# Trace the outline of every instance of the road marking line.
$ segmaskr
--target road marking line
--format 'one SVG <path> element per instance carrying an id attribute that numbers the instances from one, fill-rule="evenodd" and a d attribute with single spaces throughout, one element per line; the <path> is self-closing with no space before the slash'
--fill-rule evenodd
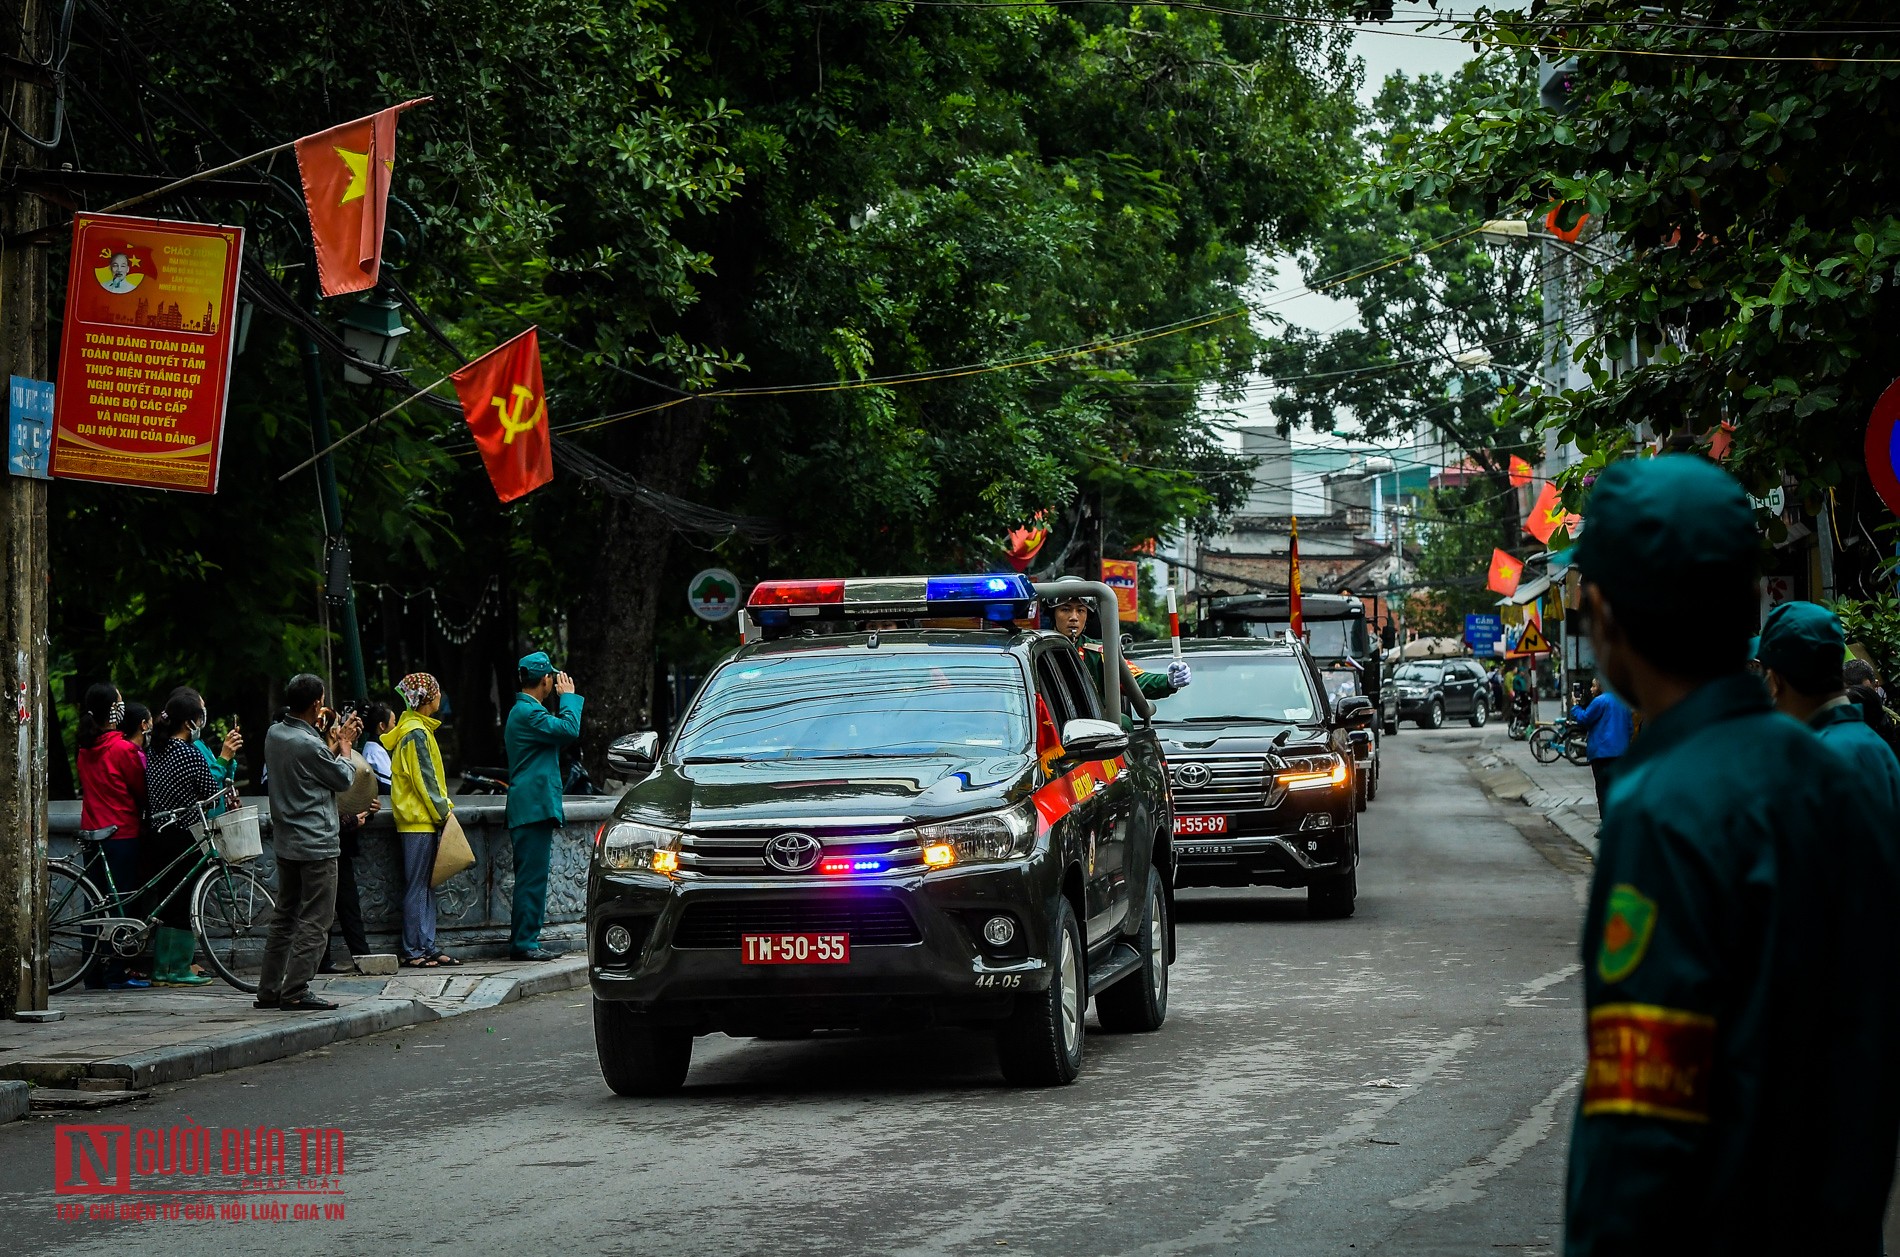
<path id="1" fill-rule="evenodd" d="M 1400 1104 L 1418 1094 L 1417 1089 L 1432 1081 L 1475 1043 L 1477 1035 L 1467 1029 L 1442 1041 L 1418 1066 L 1402 1077 L 1403 1090 L 1394 1091 L 1350 1114 L 1342 1124 L 1329 1133 L 1309 1141 L 1306 1151 L 1279 1160 L 1245 1199 L 1222 1210 L 1218 1216 L 1188 1235 L 1151 1242 L 1133 1252 L 1144 1255 L 1178 1254 L 1210 1247 L 1227 1247 L 1239 1242 L 1249 1226 L 1272 1220 L 1272 1211 L 1313 1181 L 1316 1173 L 1332 1164 L 1347 1147 L 1363 1144 L 1377 1129 L 1381 1121 Z"/>
<path id="2" fill-rule="evenodd" d="M 1545 990 L 1566 980 L 1581 971 L 1581 963 L 1572 963 L 1524 984 L 1517 995 L 1507 998 L 1506 1005 L 1512 1007 L 1531 1007 L 1540 1006 L 1535 997 Z"/>
<path id="3" fill-rule="evenodd" d="M 1549 1136 L 1555 1126 L 1557 1106 L 1579 1083 L 1577 1076 L 1562 1081 L 1532 1109 L 1527 1117 L 1478 1164 L 1460 1167 L 1419 1192 L 1388 1202 L 1395 1208 L 1439 1212 L 1456 1205 L 1473 1203 L 1484 1195 L 1483 1185 L 1510 1167 Z"/>

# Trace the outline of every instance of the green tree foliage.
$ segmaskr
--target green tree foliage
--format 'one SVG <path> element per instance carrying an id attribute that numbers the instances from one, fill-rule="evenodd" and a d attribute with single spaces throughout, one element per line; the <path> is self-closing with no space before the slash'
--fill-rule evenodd
<path id="1" fill-rule="evenodd" d="M 1741 0 L 1702 13 L 1596 0 L 1553 0 L 1524 13 L 1491 12 L 1469 28 L 1531 76 L 1539 59 L 1577 53 L 1567 112 L 1551 113 L 1510 83 L 1407 148 L 1380 181 L 1390 197 L 1424 201 L 1454 189 L 1502 213 L 1541 219 L 1556 204 L 1567 222 L 1587 211 L 1603 266 L 1583 296 L 1595 330 L 1577 354 L 1595 373 L 1593 388 L 1542 399 L 1538 411 L 1596 464 L 1627 453 L 1643 424 L 1678 446 L 1707 448 L 1725 421 L 1734 427 L 1730 466 L 1758 493 L 1789 479 L 1804 507 L 1817 510 L 1830 490 L 1847 489 L 1845 506 L 1876 512 L 1860 471 L 1860 440 L 1872 402 L 1897 373 L 1887 328 L 1895 315 L 1895 266 L 1900 263 L 1900 186 L 1874 155 L 1900 104 L 1900 34 L 1882 25 L 1888 11 L 1853 0 L 1822 0 L 1797 6 Z M 1871 546 L 1848 552 L 1865 566 Z"/>
<path id="2" fill-rule="evenodd" d="M 444 672 L 468 734 L 520 646 L 566 642 L 599 737 L 650 718 L 656 650 L 693 662 L 714 642 L 683 615 L 686 576 L 717 561 L 742 575 L 988 566 L 1007 527 L 1099 493 L 1114 547 L 1235 504 L 1246 478 L 1197 421 L 1202 389 L 1240 381 L 1260 347 L 1240 306 L 1256 251 L 1283 249 L 1312 227 L 1331 200 L 1354 81 L 1338 36 L 1321 28 L 1160 7 L 988 8 L 875 2 L 496 0 L 290 0 L 270 5 L 154 0 L 119 5 L 75 54 L 75 131 L 89 164 L 175 172 L 256 149 L 416 94 L 437 99 L 401 118 L 393 224 L 407 235 L 400 277 L 450 343 L 412 334 L 405 351 L 420 383 L 531 323 L 540 324 L 556 432 L 653 491 L 775 521 L 778 539 L 759 543 L 693 528 L 651 497 L 602 496 L 569 475 L 510 508 L 498 508 L 453 416 L 413 406 L 340 459 L 358 578 L 404 593 L 429 586 L 463 610 L 492 579 L 507 610 L 463 650 L 370 634 L 390 673 L 426 665 Z M 251 687 L 313 661 L 316 527 L 307 479 L 282 491 L 274 474 L 308 452 L 292 338 L 263 328 L 240 364 L 225 492 L 205 503 L 99 493 L 61 531 L 76 576 L 61 597 L 63 638 L 84 626 L 96 660 L 192 678 L 238 658 Z M 282 271 L 306 258 L 294 196 L 259 205 L 181 207 L 251 225 L 251 247 Z M 113 510 L 160 516 L 126 573 L 93 574 Z M 342 428 L 390 400 L 345 394 L 330 374 Z M 162 613 L 135 596 L 158 572 L 174 585 Z M 192 614 L 238 583 L 231 614 Z M 972 370 L 919 383 L 900 377 L 968 365 Z"/>
<path id="3" fill-rule="evenodd" d="M 1433 490 L 1422 497 L 1415 517 L 1407 523 L 1408 540 L 1418 546 L 1414 583 L 1422 588 L 1407 598 L 1407 630 L 1430 636 L 1462 637 L 1466 614 L 1496 612 L 1498 596 L 1485 585 L 1497 538 L 1498 506 L 1490 479 L 1476 478 L 1464 485 Z"/>
<path id="4" fill-rule="evenodd" d="M 1500 397 L 1517 398 L 1536 374 L 1543 345 L 1538 254 L 1520 243 L 1493 244 L 1471 233 L 1484 214 L 1477 199 L 1452 188 L 1402 199 L 1380 195 L 1376 182 L 1415 141 L 1481 101 L 1530 90 L 1505 58 L 1477 58 L 1449 77 L 1393 75 L 1382 86 L 1361 132 L 1355 195 L 1327 218 L 1299 260 L 1308 284 L 1360 274 L 1338 290 L 1357 309 L 1357 326 L 1329 332 L 1289 328 L 1274 338 L 1261 358 L 1262 374 L 1288 382 L 1271 404 L 1282 425 L 1330 432 L 1354 424 L 1365 438 L 1431 436 L 1460 451 L 1483 476 L 1483 486 L 1444 504 L 1459 523 L 1454 550 L 1427 547 L 1454 560 L 1468 547 L 1488 562 L 1492 545 L 1521 550 L 1525 542 L 1516 494 L 1509 492 L 1510 459 L 1539 457 L 1524 408 L 1500 404 Z M 1458 362 L 1460 354 L 1489 354 L 1489 361 Z M 1482 539 L 1475 534 L 1485 521 L 1492 525 Z M 1470 569 L 1439 574 L 1470 576 Z"/>

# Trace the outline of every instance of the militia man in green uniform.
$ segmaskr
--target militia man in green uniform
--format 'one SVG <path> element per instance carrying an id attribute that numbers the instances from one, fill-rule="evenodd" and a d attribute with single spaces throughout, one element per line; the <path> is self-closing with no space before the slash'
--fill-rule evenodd
<path id="1" fill-rule="evenodd" d="M 1577 552 L 1590 635 L 1603 677 L 1645 720 L 1609 787 L 1583 940 L 1588 1065 L 1571 1136 L 1566 1223 L 1567 1254 L 1794 1253 L 1877 1254 L 1899 1127 L 1900 933 L 1900 835 L 1858 775 L 1805 725 L 1776 713 L 1761 681 L 1745 670 L 1758 607 L 1755 514 L 1739 483 L 1711 463 L 1690 454 L 1616 463 L 1597 479 Z"/>
<path id="2" fill-rule="evenodd" d="M 1091 674 L 1097 685 L 1098 693 L 1106 693 L 1105 653 L 1099 640 L 1085 636 L 1088 618 L 1094 608 L 1093 600 L 1078 595 L 1047 603 L 1055 630 L 1069 638 L 1090 667 Z M 1142 695 L 1151 700 L 1167 697 L 1191 683 L 1191 669 L 1185 661 L 1172 661 L 1164 674 L 1144 671 L 1131 663 L 1127 664 Z"/>
<path id="3" fill-rule="evenodd" d="M 1890 746 L 1868 725 L 1861 708 L 1847 696 L 1844 669 L 1846 655 L 1844 631 L 1836 614 L 1812 602 L 1794 601 L 1775 607 L 1762 629 L 1756 656 L 1764 668 L 1769 690 L 1779 710 L 1808 724 L 1828 747 L 1846 758 L 1894 820 L 1900 820 L 1900 763 Z"/>

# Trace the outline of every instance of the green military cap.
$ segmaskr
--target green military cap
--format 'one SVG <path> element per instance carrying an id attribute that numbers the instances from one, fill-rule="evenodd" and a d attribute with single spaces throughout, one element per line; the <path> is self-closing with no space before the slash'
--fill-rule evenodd
<path id="1" fill-rule="evenodd" d="M 548 654 L 542 650 L 523 656 L 518 662 L 518 669 L 524 674 L 537 679 L 551 674 L 555 669 Z"/>
<path id="2" fill-rule="evenodd" d="M 1599 586 L 1613 607 L 1625 616 L 1692 616 L 1699 630 L 1746 637 L 1753 628 L 1760 545 L 1753 507 L 1741 486 L 1730 474 L 1698 455 L 1673 454 L 1612 464 L 1599 476 L 1586 508 L 1586 524 L 1576 549 L 1576 564 L 1587 580 Z"/>
<path id="3" fill-rule="evenodd" d="M 1843 688 L 1843 673 L 1846 650 L 1843 628 L 1836 614 L 1812 602 L 1794 601 L 1781 604 L 1770 613 L 1763 627 L 1756 656 L 1764 667 L 1774 670 L 1804 694 L 1830 693 Z"/>

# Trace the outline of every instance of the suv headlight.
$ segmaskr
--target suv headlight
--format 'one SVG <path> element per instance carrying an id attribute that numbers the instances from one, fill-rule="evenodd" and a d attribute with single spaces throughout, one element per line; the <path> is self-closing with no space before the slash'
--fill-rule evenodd
<path id="1" fill-rule="evenodd" d="M 1335 788 L 1343 786 L 1347 780 L 1347 769 L 1345 757 L 1334 753 L 1286 757 L 1283 768 L 1276 773 L 1275 783 L 1289 791 Z"/>
<path id="2" fill-rule="evenodd" d="M 669 873 L 677 870 L 680 831 L 623 820 L 611 819 L 603 826 L 598 836 L 599 854 L 604 867 L 620 870 L 652 870 Z"/>
<path id="3" fill-rule="evenodd" d="M 1022 857 L 1031 849 L 1035 829 L 1029 805 L 1022 806 L 916 827 L 925 867 L 940 868 L 962 863 L 1003 861 Z"/>

